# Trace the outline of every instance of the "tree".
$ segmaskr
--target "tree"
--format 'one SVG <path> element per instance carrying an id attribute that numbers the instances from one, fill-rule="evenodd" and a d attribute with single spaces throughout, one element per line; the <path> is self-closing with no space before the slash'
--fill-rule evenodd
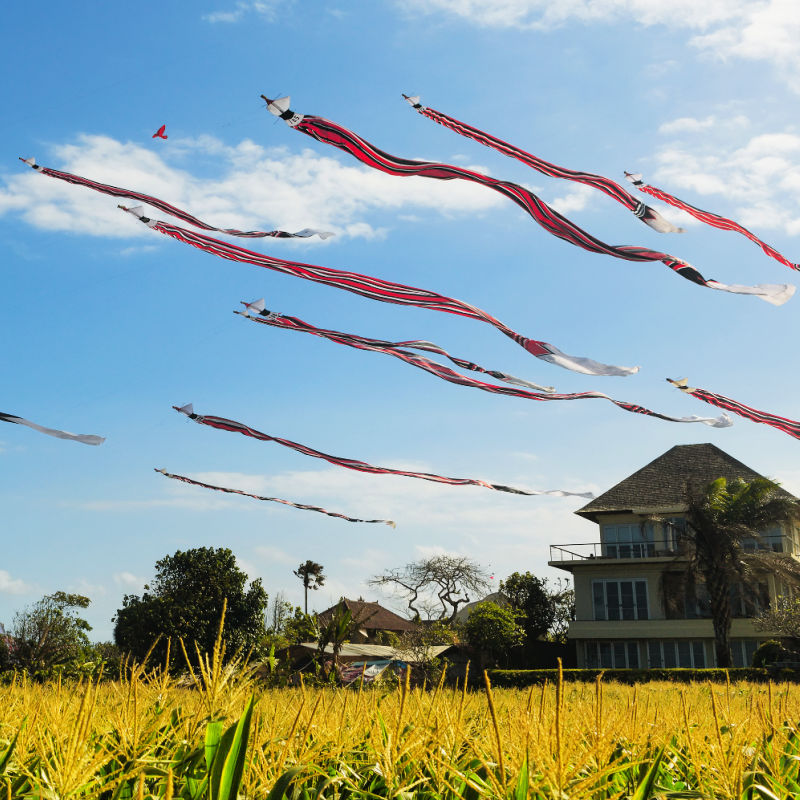
<path id="1" fill-rule="evenodd" d="M 440 555 L 407 564 L 404 568 L 390 570 L 369 580 L 369 585 L 383 588 L 388 587 L 398 591 L 407 601 L 407 606 L 417 620 L 425 613 L 426 618 L 436 618 L 451 623 L 455 618 L 460 606 L 470 601 L 469 592 L 483 594 L 488 588 L 488 575 L 484 568 L 467 557 L 450 555 Z"/>
<path id="2" fill-rule="evenodd" d="M 228 655 L 248 650 L 256 645 L 265 635 L 264 617 L 268 599 L 260 580 L 252 581 L 247 588 L 248 576 L 237 567 L 235 557 L 229 548 L 202 548 L 177 552 L 156 562 L 156 578 L 142 595 L 126 595 L 115 617 L 114 640 L 121 649 L 141 660 L 159 638 L 152 655 L 155 660 L 162 661 L 166 658 L 168 637 L 177 646 L 177 639 L 183 639 L 188 653 L 193 654 L 195 642 L 200 652 L 211 652 L 218 632 L 223 602 L 227 598 L 224 634 Z M 179 663 L 176 646 L 171 649 L 173 665 Z"/>
<path id="3" fill-rule="evenodd" d="M 359 621 L 354 618 L 352 613 L 345 602 L 343 597 L 338 602 L 326 623 L 321 625 L 319 632 L 318 647 L 318 657 L 325 664 L 326 647 L 330 646 L 332 653 L 332 672 L 338 671 L 338 660 L 343 646 L 349 639 Z"/>
<path id="4" fill-rule="evenodd" d="M 779 596 L 771 607 L 759 614 L 754 621 L 755 628 L 760 631 L 768 631 L 790 640 L 794 646 L 800 646 L 800 595 L 795 595 L 791 597 Z"/>
<path id="5" fill-rule="evenodd" d="M 68 664 L 80 657 L 89 645 L 87 633 L 91 628 L 88 622 L 78 615 L 77 610 L 89 607 L 90 599 L 82 595 L 58 591 L 44 597 L 36 603 L 15 615 L 12 628 L 13 658 L 17 666 L 31 673 L 45 672 L 56 666 Z"/>
<path id="6" fill-rule="evenodd" d="M 456 630 L 441 621 L 424 622 L 416 620 L 412 629 L 402 633 L 394 644 L 394 649 L 405 655 L 407 658 L 429 683 L 433 682 L 439 678 L 443 667 L 432 648 L 438 645 L 452 645 L 456 639 Z"/>
<path id="7" fill-rule="evenodd" d="M 547 586 L 547 580 L 538 578 L 529 572 L 524 573 L 516 572 L 500 583 L 500 592 L 517 614 L 518 625 L 524 630 L 526 642 L 532 642 L 544 636 L 551 628 L 555 620 L 555 601 Z"/>
<path id="8" fill-rule="evenodd" d="M 509 651 L 523 644 L 525 640 L 525 633 L 522 627 L 517 624 L 517 616 L 513 609 L 488 601 L 477 604 L 472 610 L 464 626 L 464 635 L 469 645 L 488 654 L 492 660 L 496 661 L 509 653 Z"/>
<path id="9" fill-rule="evenodd" d="M 765 478 L 758 477 L 749 482 L 738 478 L 729 482 L 722 476 L 700 491 L 687 486 L 686 538 L 690 572 L 703 578 L 708 593 L 715 641 L 716 662 L 718 667 L 732 667 L 732 657 L 729 638 L 732 616 L 731 594 L 738 584 L 751 585 L 765 569 L 797 578 L 798 567 L 791 557 L 772 552 L 746 553 L 742 545 L 744 539 L 758 540 L 764 531 L 775 524 L 798 516 L 798 501 L 780 489 L 779 485 Z"/>
<path id="10" fill-rule="evenodd" d="M 324 584 L 325 580 L 323 573 L 323 566 L 309 559 L 298 567 L 293 573 L 302 580 L 305 592 L 305 613 L 308 614 L 308 589 L 316 590 Z"/>
<path id="11" fill-rule="evenodd" d="M 575 593 L 568 582 L 558 578 L 557 586 L 552 592 L 551 596 L 553 600 L 555 614 L 554 619 L 547 637 L 551 641 L 562 644 L 566 644 L 569 625 L 576 618 Z"/>

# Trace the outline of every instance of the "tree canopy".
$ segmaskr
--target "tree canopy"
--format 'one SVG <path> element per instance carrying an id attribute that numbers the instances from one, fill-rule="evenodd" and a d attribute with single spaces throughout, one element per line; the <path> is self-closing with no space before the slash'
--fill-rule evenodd
<path id="1" fill-rule="evenodd" d="M 298 569 L 293 571 L 295 575 L 303 581 L 305 601 L 304 606 L 305 613 L 308 614 L 308 590 L 318 590 L 325 582 L 324 569 L 322 565 L 309 559 L 298 567 Z"/>
<path id="2" fill-rule="evenodd" d="M 87 633 L 91 628 L 88 622 L 78 615 L 78 609 L 88 608 L 90 601 L 87 596 L 58 591 L 43 598 L 27 608 L 15 614 L 10 640 L 13 644 L 10 650 L 10 660 L 16 666 L 33 674 L 45 672 L 56 666 L 66 664 L 78 658 L 90 645 Z"/>
<path id="3" fill-rule="evenodd" d="M 766 571 L 798 576 L 798 566 L 791 557 L 771 552 L 746 552 L 743 547 L 744 540 L 758 541 L 769 527 L 798 516 L 798 501 L 779 487 L 775 482 L 760 477 L 748 482 L 739 478 L 729 481 L 721 476 L 700 491 L 687 487 L 686 535 L 690 571 L 702 577 L 708 593 L 715 640 L 716 662 L 718 667 L 732 667 L 732 657 L 729 638 L 732 618 L 731 592 L 740 584 L 750 585 Z"/>
<path id="4" fill-rule="evenodd" d="M 369 580 L 369 585 L 397 591 L 406 599 L 408 608 L 416 619 L 436 619 L 453 622 L 460 606 L 470 602 L 470 593 L 482 595 L 488 587 L 488 574 L 482 566 L 467 557 L 450 555 L 438 555 L 410 563 L 403 567 L 390 570 Z"/>
<path id="5" fill-rule="evenodd" d="M 194 655 L 194 643 L 201 652 L 211 652 L 218 631 L 224 600 L 228 599 L 224 635 L 229 655 L 255 647 L 266 632 L 264 620 L 268 597 L 259 579 L 247 586 L 248 576 L 237 566 L 235 557 L 229 549 L 200 547 L 166 556 L 155 564 L 155 578 L 142 595 L 126 595 L 115 617 L 114 639 L 118 646 L 138 659 L 143 659 L 159 637 L 151 657 L 162 661 L 166 656 L 168 638 L 172 640 L 172 664 L 178 663 L 178 639 L 183 639 L 189 654 Z"/>
<path id="6" fill-rule="evenodd" d="M 517 624 L 517 615 L 513 609 L 490 601 L 478 603 L 473 609 L 463 627 L 465 637 L 469 645 L 488 654 L 495 661 L 504 657 L 513 649 L 523 644 L 525 640 L 525 633 L 521 626 Z"/>

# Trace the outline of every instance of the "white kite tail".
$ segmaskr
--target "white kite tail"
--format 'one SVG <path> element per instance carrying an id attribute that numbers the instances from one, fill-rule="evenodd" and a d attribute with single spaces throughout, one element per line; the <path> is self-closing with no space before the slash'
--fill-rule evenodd
<path id="1" fill-rule="evenodd" d="M 541 359 L 553 364 L 575 372 L 596 376 L 626 376 L 637 373 L 640 368 L 639 366 L 629 367 L 604 364 L 589 358 L 569 355 L 564 353 L 548 343 L 546 346 L 549 352 L 538 356 Z"/>
<path id="2" fill-rule="evenodd" d="M 62 439 L 79 442 L 84 444 L 96 446 L 101 444 L 105 441 L 105 437 L 87 434 L 76 434 L 66 431 L 44 427 L 23 418 L 17 417 L 12 420 L 18 424 L 24 425 L 47 435 Z"/>
<path id="3" fill-rule="evenodd" d="M 796 287 L 790 284 L 761 284 L 753 286 L 738 285 L 736 284 L 730 285 L 722 283 L 713 279 L 709 279 L 706 285 L 710 288 L 733 293 L 748 295 L 753 295 L 766 302 L 776 306 L 784 305 L 795 293 Z"/>

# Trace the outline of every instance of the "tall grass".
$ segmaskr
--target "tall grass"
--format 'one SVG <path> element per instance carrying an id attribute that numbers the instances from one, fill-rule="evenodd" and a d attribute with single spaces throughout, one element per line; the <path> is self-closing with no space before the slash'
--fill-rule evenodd
<path id="1" fill-rule="evenodd" d="M 428 798 L 442 800 L 453 798 L 594 798 L 702 797 L 715 798 L 797 798 L 800 794 L 800 695 L 795 685 L 730 684 L 723 686 L 652 683 L 632 687 L 602 683 L 547 685 L 524 690 L 492 688 L 486 678 L 484 691 L 467 691 L 463 685 L 423 691 L 401 680 L 399 687 L 346 689 L 314 688 L 259 689 L 242 669 L 232 669 L 213 657 L 203 661 L 192 689 L 180 685 L 161 669 L 128 668 L 122 681 L 34 684 L 23 677 L 0 689 L 0 798 L 60 798 L 210 798 L 216 800 L 242 798 Z"/>

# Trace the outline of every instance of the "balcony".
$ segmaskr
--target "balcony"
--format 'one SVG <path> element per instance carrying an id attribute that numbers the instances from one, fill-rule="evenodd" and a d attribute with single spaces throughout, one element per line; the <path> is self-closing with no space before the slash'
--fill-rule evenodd
<path id="1" fill-rule="evenodd" d="M 656 540 L 633 542 L 601 542 L 551 545 L 549 561 L 558 563 L 591 560 L 605 560 L 667 558 L 673 558 L 685 554 L 686 549 L 684 544 L 673 538 L 666 540 Z"/>

